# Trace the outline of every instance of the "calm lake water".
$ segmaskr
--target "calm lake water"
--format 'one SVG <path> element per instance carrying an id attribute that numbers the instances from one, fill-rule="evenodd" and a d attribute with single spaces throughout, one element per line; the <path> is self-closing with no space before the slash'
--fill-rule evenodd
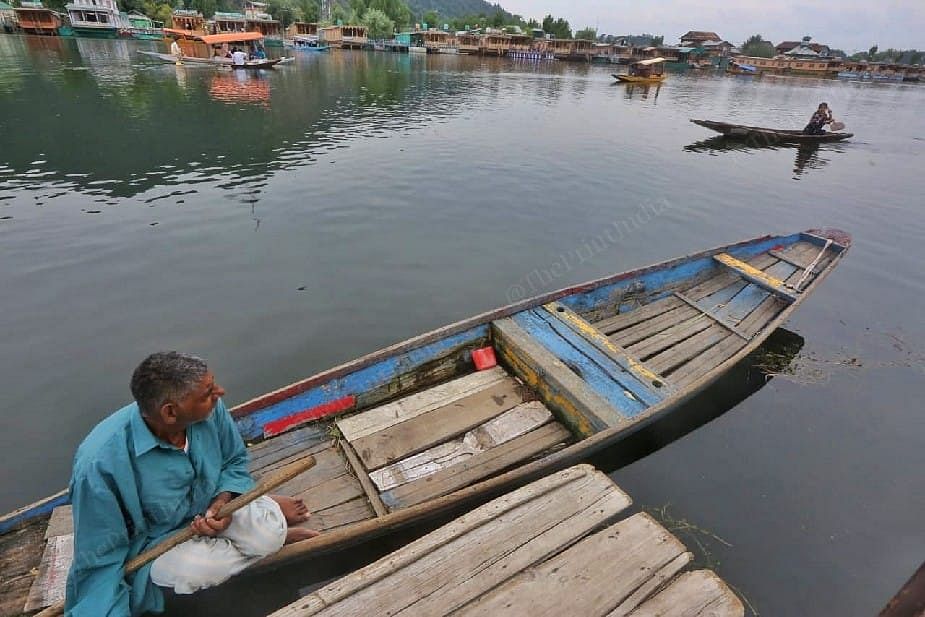
<path id="1" fill-rule="evenodd" d="M 703 564 L 714 567 L 762 615 L 869 615 L 877 612 L 925 556 L 925 422 L 921 413 L 925 394 L 925 198 L 925 86 L 850 83 L 769 76 L 759 79 L 673 74 L 661 88 L 613 85 L 609 67 L 442 56 L 422 57 L 358 52 L 298 56 L 296 64 L 256 75 L 153 63 L 135 51 L 157 44 L 0 36 L 0 451 L 4 452 L 0 511 L 8 511 L 66 486 L 73 449 L 96 422 L 129 400 L 129 373 L 141 358 L 157 349 L 178 348 L 206 356 L 235 403 L 424 331 L 535 293 L 757 235 L 832 225 L 853 233 L 855 245 L 841 266 L 798 311 L 761 360 L 783 374 L 770 380 L 746 366 L 694 403 L 710 422 L 633 463 L 622 449 L 595 458 L 640 507 L 668 521 Z M 690 117 L 799 128 L 823 99 L 857 136 L 849 142 L 816 149 L 721 149 Z M 320 559 L 283 578 L 257 582 L 235 604 L 236 612 L 274 608 L 294 598 L 299 589 L 371 560 L 403 540 L 391 539 L 345 555 Z M 608 225 L 620 229 L 619 242 L 593 243 Z M 642 453 L 672 438 L 666 432 L 639 446 Z"/>

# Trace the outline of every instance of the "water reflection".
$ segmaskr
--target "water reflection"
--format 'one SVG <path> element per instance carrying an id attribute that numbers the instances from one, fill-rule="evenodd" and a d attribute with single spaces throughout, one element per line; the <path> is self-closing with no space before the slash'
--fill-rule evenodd
<path id="1" fill-rule="evenodd" d="M 822 153 L 828 152 L 839 153 L 844 151 L 837 145 L 807 144 L 772 144 L 764 145 L 737 139 L 730 139 L 721 135 L 684 146 L 684 150 L 690 152 L 706 153 L 714 156 L 723 153 L 735 152 L 742 153 L 764 150 L 773 150 L 786 149 L 795 151 L 795 158 L 793 170 L 793 179 L 798 180 L 811 170 L 817 170 L 829 165 L 830 158 L 822 156 Z"/>
<path id="2" fill-rule="evenodd" d="M 211 98 L 220 102 L 232 104 L 241 103 L 249 103 L 268 108 L 270 103 L 270 88 L 269 81 L 264 77 L 258 74 L 250 74 L 246 71 L 224 70 L 217 73 L 212 77 L 209 88 L 209 94 Z"/>
<path id="3" fill-rule="evenodd" d="M 638 98 L 644 100 L 648 99 L 651 94 L 653 102 L 657 101 L 661 87 L 661 83 L 655 85 L 649 84 L 623 84 L 618 82 L 612 85 L 615 86 L 625 86 L 625 91 L 624 98 L 629 99 Z"/>

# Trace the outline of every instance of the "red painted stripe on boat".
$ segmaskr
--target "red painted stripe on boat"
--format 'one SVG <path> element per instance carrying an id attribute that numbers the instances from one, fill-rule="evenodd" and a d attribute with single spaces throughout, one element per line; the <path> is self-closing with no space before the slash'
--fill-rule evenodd
<path id="1" fill-rule="evenodd" d="M 356 402 L 356 397 L 352 395 L 348 396 L 292 414 L 283 418 L 269 422 L 264 427 L 264 437 L 270 437 L 281 433 L 296 425 L 320 418 L 347 410 L 353 407 Z"/>

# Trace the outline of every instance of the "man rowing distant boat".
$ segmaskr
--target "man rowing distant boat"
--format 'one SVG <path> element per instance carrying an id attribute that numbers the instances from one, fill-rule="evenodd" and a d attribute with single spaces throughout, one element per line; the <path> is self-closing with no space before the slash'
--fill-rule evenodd
<path id="1" fill-rule="evenodd" d="M 820 135 L 825 133 L 824 126 L 833 122 L 832 112 L 828 107 L 827 103 L 822 102 L 812 116 L 810 121 L 803 130 L 803 133 L 809 135 Z"/>
<path id="2" fill-rule="evenodd" d="M 175 352 L 163 352 L 150 355 L 134 370 L 130 386 L 135 401 L 100 422 L 78 447 L 69 489 L 74 517 L 74 557 L 67 584 L 66 615 L 77 617 L 119 617 L 164 610 L 163 587 L 185 595 L 220 583 L 252 563 L 279 550 L 284 544 L 316 536 L 316 531 L 298 526 L 311 516 L 303 501 L 283 496 L 262 497 L 227 517 L 217 519 L 218 510 L 233 498 L 255 486 L 247 468 L 247 450 L 221 398 L 225 392 L 201 358 Z M 125 562 L 189 525 L 198 536 L 168 551 L 130 576 L 122 574 Z"/>

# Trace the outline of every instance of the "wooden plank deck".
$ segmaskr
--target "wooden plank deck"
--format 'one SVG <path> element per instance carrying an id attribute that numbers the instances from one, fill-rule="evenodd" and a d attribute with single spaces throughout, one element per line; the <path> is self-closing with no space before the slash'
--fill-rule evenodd
<path id="1" fill-rule="evenodd" d="M 683 545 L 649 515 L 640 513 L 618 520 L 632 501 L 602 473 L 587 465 L 579 465 L 543 478 L 477 508 L 399 550 L 273 613 L 271 617 L 345 616 L 379 614 L 404 617 L 454 615 L 571 615 L 594 616 L 649 615 L 732 617 L 744 615 L 743 604 L 713 572 L 699 571 L 680 573 L 692 558 Z"/>

